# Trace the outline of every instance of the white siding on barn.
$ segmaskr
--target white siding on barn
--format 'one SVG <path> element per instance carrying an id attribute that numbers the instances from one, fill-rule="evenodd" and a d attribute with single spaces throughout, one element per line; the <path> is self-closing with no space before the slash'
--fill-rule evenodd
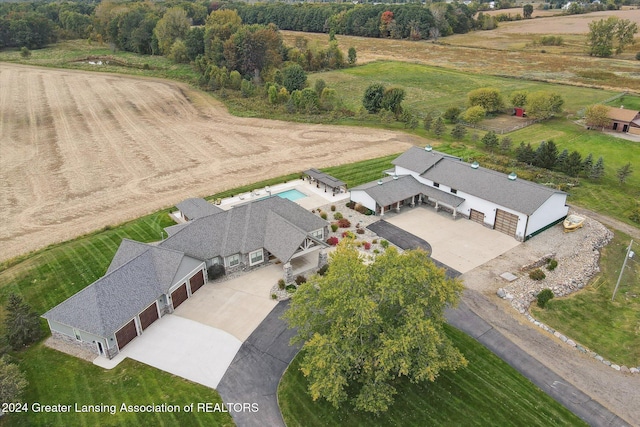
<path id="1" fill-rule="evenodd" d="M 554 194 L 544 203 L 529 217 L 529 221 L 527 226 L 526 235 L 530 235 L 550 224 L 566 216 L 568 212 L 568 206 L 566 206 L 566 194 L 557 193 Z"/>
<path id="2" fill-rule="evenodd" d="M 352 190 L 350 194 L 351 200 L 362 205 L 375 212 L 376 210 L 376 203 L 374 199 L 370 196 L 363 190 Z"/>

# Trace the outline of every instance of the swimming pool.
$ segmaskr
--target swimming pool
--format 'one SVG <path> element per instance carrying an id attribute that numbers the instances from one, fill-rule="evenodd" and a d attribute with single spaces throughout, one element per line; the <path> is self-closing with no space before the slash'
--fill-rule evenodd
<path id="1" fill-rule="evenodd" d="M 307 195 L 303 193 L 296 189 L 292 189 L 282 192 L 276 194 L 276 195 L 282 198 L 283 198 L 287 199 L 291 201 L 295 201 L 302 198 L 307 197 Z"/>

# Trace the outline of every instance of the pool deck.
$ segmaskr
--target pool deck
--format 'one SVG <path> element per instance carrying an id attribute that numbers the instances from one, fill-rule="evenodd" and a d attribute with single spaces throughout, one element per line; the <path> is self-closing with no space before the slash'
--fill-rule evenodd
<path id="1" fill-rule="evenodd" d="M 254 200 L 258 200 L 268 196 L 294 189 L 303 193 L 308 197 L 300 198 L 294 202 L 306 209 L 314 209 L 327 204 L 349 199 L 350 192 L 339 193 L 334 195 L 329 191 L 325 192 L 323 188 L 317 188 L 316 183 L 312 183 L 299 179 L 269 187 L 268 189 L 262 188 L 250 193 L 245 193 L 229 198 L 223 199 L 219 207 L 225 210 L 227 210 L 237 205 L 246 203 Z"/>

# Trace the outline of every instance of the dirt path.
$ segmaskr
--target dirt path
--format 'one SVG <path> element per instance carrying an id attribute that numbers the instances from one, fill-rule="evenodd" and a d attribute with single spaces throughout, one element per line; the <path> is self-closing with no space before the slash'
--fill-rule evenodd
<path id="1" fill-rule="evenodd" d="M 533 325 L 506 302 L 496 296 L 496 290 L 507 283 L 498 276 L 505 272 L 518 273 L 521 266 L 530 263 L 551 252 L 556 253 L 558 259 L 573 256 L 575 244 L 581 239 L 580 233 L 563 234 L 560 226 L 556 226 L 535 237 L 493 260 L 469 272 L 465 273 L 462 277 L 467 288 L 463 298 L 468 307 L 504 335 L 536 359 L 608 409 L 633 425 L 640 425 L 640 375 L 623 374 L 612 369 L 565 344 L 550 334 Z M 611 224 L 624 230 L 629 225 L 586 211 L 575 209 L 597 219 L 602 218 L 604 224 Z"/>
<path id="2" fill-rule="evenodd" d="M 0 63 L 0 210 L 3 214 L 3 226 L 0 230 L 0 261 L 110 225 L 123 222 L 174 204 L 187 197 L 204 196 L 223 190 L 314 167 L 325 167 L 402 152 L 411 144 L 421 143 L 419 139 L 397 132 L 364 128 L 302 124 L 231 116 L 222 105 L 209 96 L 176 82 L 70 70 L 59 70 Z"/>

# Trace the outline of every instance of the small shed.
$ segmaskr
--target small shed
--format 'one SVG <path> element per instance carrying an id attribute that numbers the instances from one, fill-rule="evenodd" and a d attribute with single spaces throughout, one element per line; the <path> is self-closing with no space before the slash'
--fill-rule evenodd
<path id="1" fill-rule="evenodd" d="M 518 107 L 514 107 L 514 110 L 513 115 L 515 115 L 517 117 L 526 117 L 526 113 L 524 109 L 525 108 Z"/>

